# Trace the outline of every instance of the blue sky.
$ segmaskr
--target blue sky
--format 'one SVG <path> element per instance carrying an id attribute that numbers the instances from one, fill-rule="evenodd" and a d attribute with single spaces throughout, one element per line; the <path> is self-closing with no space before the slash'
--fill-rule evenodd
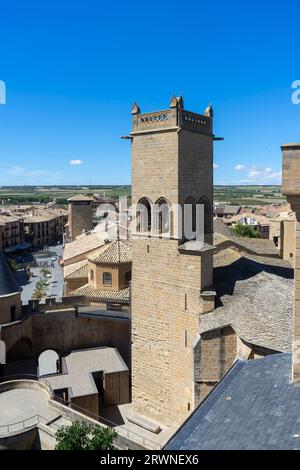
<path id="1" fill-rule="evenodd" d="M 293 105 L 291 83 L 300 78 L 299 61 L 299 2 L 293 1 L 212 2 L 204 1 L 124 1 L 105 2 L 98 0 L 7 1 L 0 0 L 0 80 L 5 81 L 7 89 L 7 105 L 0 105 L 0 185 L 47 184 L 130 184 L 130 143 L 118 138 L 131 130 L 131 105 L 136 100 L 144 112 L 168 107 L 172 94 L 183 94 L 186 109 L 201 113 L 210 102 L 215 111 L 215 133 L 226 140 L 215 143 L 215 184 L 249 184 L 280 183 L 281 157 L 280 144 L 300 140 L 300 105 Z"/>

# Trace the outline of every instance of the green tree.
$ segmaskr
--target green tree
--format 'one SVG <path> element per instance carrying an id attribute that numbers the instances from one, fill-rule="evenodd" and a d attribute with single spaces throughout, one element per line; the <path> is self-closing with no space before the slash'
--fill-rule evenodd
<path id="1" fill-rule="evenodd" d="M 238 235 L 243 237 L 254 238 L 260 238 L 260 234 L 258 230 L 254 230 L 250 225 L 238 224 L 237 224 L 233 227 L 233 231 Z"/>
<path id="2" fill-rule="evenodd" d="M 32 299 L 35 300 L 40 300 L 46 296 L 46 281 L 44 280 L 40 280 L 36 282 L 35 289 L 32 295 Z"/>
<path id="3" fill-rule="evenodd" d="M 99 425 L 99 426 L 82 421 L 75 421 L 69 426 L 62 426 L 56 433 L 56 443 L 55 450 L 110 450 L 114 449 L 113 442 L 117 435 L 115 431 L 109 428 L 105 428 Z"/>
<path id="4" fill-rule="evenodd" d="M 46 268 L 42 268 L 40 271 L 40 272 L 44 279 L 45 277 L 46 279 L 47 275 L 51 274 L 50 270 Z"/>
<path id="5" fill-rule="evenodd" d="M 11 270 L 14 272 L 18 271 L 20 269 L 20 265 L 12 258 L 6 258 L 7 260 L 7 262 Z"/>

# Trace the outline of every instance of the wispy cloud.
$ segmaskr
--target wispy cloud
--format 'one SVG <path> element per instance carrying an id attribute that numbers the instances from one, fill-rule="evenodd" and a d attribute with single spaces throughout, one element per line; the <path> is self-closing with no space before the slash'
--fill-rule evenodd
<path id="1" fill-rule="evenodd" d="M 281 171 L 274 170 L 270 167 L 263 167 L 252 165 L 254 166 L 250 166 L 238 164 L 233 168 L 241 174 L 242 178 L 239 180 L 237 180 L 237 183 L 248 184 L 281 184 Z"/>
<path id="2" fill-rule="evenodd" d="M 61 175 L 60 172 L 37 169 L 29 169 L 18 165 L 15 165 L 5 171 L 4 170 L 5 175 L 11 178 L 13 183 L 22 180 L 22 184 L 46 182 L 50 183 L 54 183 L 61 179 Z"/>
<path id="3" fill-rule="evenodd" d="M 83 160 L 79 159 L 73 159 L 69 161 L 69 164 L 72 165 L 82 165 L 84 163 Z"/>
<path id="4" fill-rule="evenodd" d="M 215 169 L 219 168 L 219 165 L 215 163 L 213 163 L 213 168 Z"/>

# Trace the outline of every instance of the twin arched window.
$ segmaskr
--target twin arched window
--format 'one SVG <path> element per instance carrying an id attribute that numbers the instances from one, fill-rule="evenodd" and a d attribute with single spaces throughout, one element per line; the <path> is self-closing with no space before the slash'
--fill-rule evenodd
<path id="1" fill-rule="evenodd" d="M 211 220 L 211 214 L 212 216 L 210 201 L 204 196 L 202 196 L 197 203 L 196 199 L 192 197 L 188 198 L 185 203 L 184 214 L 184 225 L 185 237 L 188 239 L 192 239 L 196 237 L 196 232 L 203 227 L 204 237 L 210 234 L 212 225 Z"/>
<path id="2" fill-rule="evenodd" d="M 159 235 L 169 234 L 173 231 L 172 226 L 174 222 L 172 224 L 172 213 L 170 209 L 170 205 L 165 198 L 158 199 L 154 205 L 146 198 L 142 198 L 138 203 L 137 208 L 137 232 L 144 233 L 150 233 L 152 232 Z M 200 223 L 201 221 L 201 214 L 203 214 L 200 204 L 204 206 L 204 218 L 203 222 L 204 228 L 204 237 L 212 233 L 212 222 L 211 218 L 212 214 L 211 209 L 211 205 L 207 197 L 203 196 L 197 201 L 192 197 L 188 198 L 185 203 L 184 218 L 184 236 L 188 239 L 192 239 L 196 237 L 197 225 L 197 221 L 200 216 Z"/>
<path id="3" fill-rule="evenodd" d="M 161 198 L 155 203 L 153 207 L 150 201 L 146 198 L 142 198 L 137 205 L 137 232 L 144 233 L 148 232 L 148 233 L 152 232 L 152 228 L 154 228 L 154 232 L 160 235 L 165 234 L 170 232 L 170 213 L 169 204 L 165 198 Z"/>

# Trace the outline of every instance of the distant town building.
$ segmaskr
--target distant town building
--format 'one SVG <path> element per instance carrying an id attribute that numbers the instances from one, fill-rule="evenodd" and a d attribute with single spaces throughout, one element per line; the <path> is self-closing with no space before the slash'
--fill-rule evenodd
<path id="1" fill-rule="evenodd" d="M 93 197 L 82 195 L 77 195 L 68 199 L 69 206 L 68 225 L 68 238 L 71 240 L 75 240 L 77 236 L 81 235 L 84 232 L 90 231 L 93 227 Z"/>
<path id="2" fill-rule="evenodd" d="M 7 252 L 17 251 L 21 249 L 41 247 L 56 241 L 62 241 L 67 219 L 67 210 L 62 208 L 56 209 L 49 209 L 44 206 L 20 205 L 16 206 L 12 205 L 0 210 L 0 222 L 4 227 L 2 230 L 1 239 L 3 250 Z"/>
<path id="3" fill-rule="evenodd" d="M 229 226 L 234 226 L 238 224 L 247 225 L 254 229 L 258 231 L 261 238 L 268 239 L 269 237 L 269 219 L 266 217 L 258 214 L 243 212 L 243 214 L 236 215 L 225 220 L 224 219 L 224 223 Z"/>
<path id="4" fill-rule="evenodd" d="M 24 235 L 25 241 L 31 243 L 32 247 L 39 247 L 50 244 L 56 241 L 63 241 L 63 236 L 65 224 L 67 223 L 67 211 L 64 209 L 49 210 L 51 209 L 34 209 L 24 215 Z"/>
<path id="5" fill-rule="evenodd" d="M 215 205 L 214 208 L 214 217 L 225 218 L 229 218 L 236 215 L 240 213 L 241 207 L 240 205 L 234 206 L 233 204 L 232 206 L 228 205 L 224 206 L 220 205 Z"/>

